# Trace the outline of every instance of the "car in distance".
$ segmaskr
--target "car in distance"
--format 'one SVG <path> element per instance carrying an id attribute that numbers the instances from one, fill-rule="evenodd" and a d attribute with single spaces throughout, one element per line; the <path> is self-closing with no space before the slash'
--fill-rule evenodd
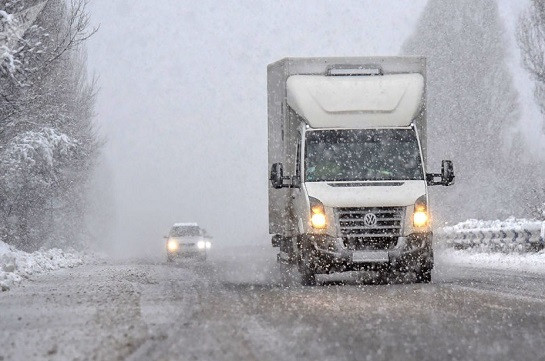
<path id="1" fill-rule="evenodd" d="M 171 262 L 180 257 L 197 258 L 204 261 L 207 257 L 207 252 L 211 247 L 211 243 L 203 229 L 196 223 L 175 223 L 171 228 L 168 236 L 164 237 L 167 239 L 166 245 L 167 251 L 167 261 Z"/>

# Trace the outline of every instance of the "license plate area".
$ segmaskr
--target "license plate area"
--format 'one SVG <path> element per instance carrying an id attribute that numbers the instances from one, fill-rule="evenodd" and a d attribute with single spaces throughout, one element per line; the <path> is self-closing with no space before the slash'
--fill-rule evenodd
<path id="1" fill-rule="evenodd" d="M 372 263 L 387 262 L 389 261 L 388 252 L 386 251 L 354 251 L 352 254 L 352 263 Z"/>

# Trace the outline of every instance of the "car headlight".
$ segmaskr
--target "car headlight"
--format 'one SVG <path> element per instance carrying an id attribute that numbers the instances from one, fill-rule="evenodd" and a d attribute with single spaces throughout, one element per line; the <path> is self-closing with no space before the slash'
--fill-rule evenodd
<path id="1" fill-rule="evenodd" d="M 200 249 L 205 249 L 206 247 L 206 242 L 204 241 L 198 241 L 197 243 L 197 247 Z"/>
<path id="2" fill-rule="evenodd" d="M 205 241 L 206 248 L 209 249 L 211 248 L 211 242 L 207 241 L 206 243 Z"/>
<path id="3" fill-rule="evenodd" d="M 326 218 L 324 205 L 317 199 L 309 196 L 310 207 L 311 211 L 311 216 L 310 218 L 312 227 L 317 229 L 321 229 L 326 228 L 327 224 L 327 218 Z"/>
<path id="4" fill-rule="evenodd" d="M 416 227 L 424 227 L 428 226 L 429 220 L 426 195 L 423 195 L 415 202 L 413 218 L 413 225 Z"/>
<path id="5" fill-rule="evenodd" d="M 167 242 L 167 247 L 168 251 L 172 252 L 177 251 L 179 247 L 179 243 L 175 240 L 173 239 L 169 239 Z"/>

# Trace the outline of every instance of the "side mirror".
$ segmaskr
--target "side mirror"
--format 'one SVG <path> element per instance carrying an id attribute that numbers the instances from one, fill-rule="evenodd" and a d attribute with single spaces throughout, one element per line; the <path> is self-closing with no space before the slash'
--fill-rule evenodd
<path id="1" fill-rule="evenodd" d="M 301 177 L 299 176 L 293 176 L 291 179 L 291 184 L 290 188 L 300 188 L 301 186 Z"/>
<path id="2" fill-rule="evenodd" d="M 283 173 L 283 167 L 282 163 L 274 163 L 272 166 L 270 176 L 270 180 L 272 184 L 273 188 L 278 189 L 283 188 L 283 182 L 284 178 Z"/>
<path id="3" fill-rule="evenodd" d="M 453 184 L 454 184 L 455 175 L 454 174 L 453 162 L 449 160 L 443 160 L 442 163 L 441 180 L 443 185 L 445 186 L 449 186 Z"/>
<path id="4" fill-rule="evenodd" d="M 426 174 L 426 181 L 429 186 L 439 185 L 448 186 L 454 184 L 455 175 L 454 174 L 453 163 L 449 160 L 443 160 L 442 165 L 441 174 L 431 173 Z M 440 178 L 440 181 L 435 179 Z"/>

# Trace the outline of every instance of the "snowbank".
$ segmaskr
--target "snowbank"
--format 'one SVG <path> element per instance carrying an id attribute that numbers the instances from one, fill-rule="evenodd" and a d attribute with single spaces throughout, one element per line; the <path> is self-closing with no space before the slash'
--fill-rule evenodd
<path id="1" fill-rule="evenodd" d="M 16 249 L 0 241 L 0 290 L 3 291 L 9 290 L 11 286 L 32 275 L 62 268 L 70 268 L 83 264 L 82 256 L 75 253 L 71 253 L 65 252 L 59 249 L 52 249 L 45 251 L 39 251 L 31 253 L 27 253 Z"/>
<path id="2" fill-rule="evenodd" d="M 542 222 L 540 221 L 524 219 L 518 219 L 511 217 L 503 221 L 499 220 L 484 220 L 470 219 L 452 226 L 448 226 L 441 229 L 444 233 L 462 232 L 465 230 L 496 231 L 507 230 L 522 230 L 531 227 L 536 227 L 541 228 Z"/>
<path id="3" fill-rule="evenodd" d="M 511 254 L 497 253 L 484 253 L 473 250 L 463 250 L 446 249 L 437 253 L 436 260 L 443 264 L 453 264 L 458 266 L 462 265 L 467 267 L 516 271 L 528 272 L 541 274 L 545 274 L 545 251 L 541 251 L 537 253 L 515 253 Z"/>

